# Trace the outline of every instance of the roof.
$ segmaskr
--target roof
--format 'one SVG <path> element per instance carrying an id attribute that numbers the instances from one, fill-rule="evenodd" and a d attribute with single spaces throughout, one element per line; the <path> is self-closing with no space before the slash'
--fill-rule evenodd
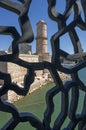
<path id="1" fill-rule="evenodd" d="M 47 23 L 43 20 L 40 20 L 36 23 L 38 24 L 42 23 L 46 24 Z"/>

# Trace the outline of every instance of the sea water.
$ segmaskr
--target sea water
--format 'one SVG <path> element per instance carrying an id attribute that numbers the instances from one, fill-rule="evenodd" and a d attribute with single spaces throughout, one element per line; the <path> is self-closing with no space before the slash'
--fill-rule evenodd
<path id="1" fill-rule="evenodd" d="M 86 67 L 84 67 L 84 68 L 78 71 L 78 75 L 80 79 L 84 84 L 85 86 L 86 84 Z"/>
<path id="2" fill-rule="evenodd" d="M 54 86 L 54 84 L 50 84 L 46 86 L 41 88 L 38 90 L 34 92 L 30 95 L 26 96 L 21 100 L 15 103 L 14 105 L 16 105 L 17 109 L 21 112 L 28 112 L 32 113 L 38 118 L 42 121 L 43 119 L 43 115 L 46 108 L 46 104 L 45 99 L 46 92 Z M 57 96 L 54 97 L 54 101 L 55 107 L 54 112 L 52 116 L 52 118 L 51 127 L 52 127 L 57 116 L 60 112 L 61 108 L 61 93 L 58 93 Z M 11 118 L 11 114 L 8 114 L 4 112 L 0 112 L 0 130 L 4 124 Z M 35 128 L 34 128 L 27 122 L 25 123 L 19 123 L 17 127 L 13 130 L 35 130 Z M 79 102 L 77 113 L 80 113 L 82 110 L 84 98 L 84 94 L 83 91 L 80 91 Z M 79 77 L 82 82 L 86 85 L 86 68 L 84 68 L 79 71 L 78 72 Z M 68 118 L 67 121 L 65 121 L 64 125 L 65 127 L 68 122 Z M 75 129 L 77 130 L 77 128 Z"/>

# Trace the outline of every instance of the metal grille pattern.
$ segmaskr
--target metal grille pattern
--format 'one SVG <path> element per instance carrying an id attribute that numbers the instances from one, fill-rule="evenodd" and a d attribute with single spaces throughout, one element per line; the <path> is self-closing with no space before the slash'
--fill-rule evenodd
<path id="1" fill-rule="evenodd" d="M 12 113 L 12 118 L 3 126 L 2 130 L 13 130 L 20 122 L 24 122 L 28 121 L 32 126 L 38 130 L 60 130 L 66 118 L 68 117 L 70 121 L 68 122 L 68 126 L 64 126 L 66 127 L 62 129 L 64 130 L 74 130 L 77 124 L 79 126 L 77 130 L 86 130 L 86 95 L 84 98 L 83 108 L 81 113 L 78 116 L 76 113 L 79 97 L 79 90 L 86 91 L 86 87 L 85 86 L 79 78 L 78 73 L 78 71 L 85 67 L 86 65 L 86 61 L 84 60 L 69 68 L 62 66 L 60 59 L 61 56 L 66 58 L 66 59 L 72 61 L 75 57 L 77 53 L 80 58 L 78 46 L 79 38 L 75 29 L 75 27 L 79 27 L 82 30 L 86 30 L 86 1 L 84 0 L 67 0 L 65 1 L 66 5 L 65 10 L 63 14 L 59 13 L 55 8 L 56 4 L 56 1 L 58 5 L 60 3 L 55 0 L 47 0 L 48 2 L 48 9 L 49 17 L 57 23 L 58 27 L 57 32 L 51 37 L 52 55 L 52 59 L 51 63 L 45 61 L 41 63 L 29 63 L 29 61 L 25 62 L 19 58 L 19 44 L 21 44 L 24 42 L 28 42 L 28 43 L 32 42 L 34 37 L 32 29 L 28 15 L 29 9 L 31 2 L 31 0 L 18 0 L 22 3 L 21 4 L 13 2 L 12 0 L 0 0 L 0 6 L 14 13 L 18 14 L 18 18 L 22 32 L 22 35 L 19 34 L 17 29 L 15 27 L 9 26 L 0 26 L 0 34 L 7 35 L 11 35 L 13 39 L 12 44 L 12 54 L 2 55 L 0 57 L 0 61 L 14 63 L 20 66 L 24 67 L 28 69 L 28 71 L 24 78 L 24 87 L 22 88 L 15 83 L 12 82 L 10 74 L 6 73 L 0 72 L 0 79 L 4 80 L 4 84 L 0 89 L 0 96 L 4 95 L 5 94 L 10 90 L 14 91 L 15 92 L 19 95 L 21 95 L 26 96 L 29 91 L 30 86 L 34 81 L 34 71 L 40 70 L 47 69 L 49 70 L 56 85 L 51 87 L 53 88 L 49 90 L 46 95 L 46 105 L 47 103 L 46 109 L 44 113 L 44 117 L 43 122 L 31 113 L 26 113 L 18 112 L 18 111 L 13 104 L 7 102 L 0 99 L 0 111 Z M 68 33 L 72 42 L 74 50 L 75 55 L 71 55 L 60 48 L 60 37 L 67 33 Z M 61 111 L 57 117 L 54 123 L 53 128 L 50 127 L 51 117 L 54 111 L 54 104 L 53 99 L 56 94 L 61 93 L 62 97 L 61 104 Z M 65 85 L 59 76 L 58 71 L 71 75 L 72 79 L 71 81 L 66 81 Z M 67 24 L 67 21 L 73 10 L 74 14 L 74 20 L 69 23 L 71 24 Z M 69 93 L 70 89 L 72 91 L 71 102 L 69 106 Z M 85 22 L 82 18 L 81 15 L 81 10 L 82 12 L 83 11 L 84 12 Z M 81 7 L 82 5 L 82 10 Z"/>

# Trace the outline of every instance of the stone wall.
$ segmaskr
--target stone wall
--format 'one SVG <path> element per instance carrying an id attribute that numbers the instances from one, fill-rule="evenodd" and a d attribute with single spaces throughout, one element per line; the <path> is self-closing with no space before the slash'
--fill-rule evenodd
<path id="1" fill-rule="evenodd" d="M 27 69 L 25 68 L 12 63 L 7 63 L 7 69 L 8 73 L 12 74 L 11 75 L 12 81 L 13 82 L 17 83 L 20 87 L 24 87 L 22 86 L 23 84 L 24 77 L 27 72 Z M 39 56 L 37 55 L 32 55 L 24 54 L 20 54 L 20 56 L 19 57 L 23 60 L 29 62 L 38 62 L 39 60 Z M 8 101 L 13 102 L 14 102 L 20 99 L 21 98 L 23 97 L 16 94 L 16 93 L 10 90 L 8 93 Z M 30 90 L 30 93 L 36 89 L 37 89 L 38 86 L 39 88 L 39 85 L 34 86 L 33 84 Z M 37 72 L 39 73 L 36 72 L 36 75 L 38 75 L 42 74 L 42 71 Z"/>
<path id="2" fill-rule="evenodd" d="M 0 70 L 1 72 L 5 72 L 6 74 L 7 70 L 7 63 L 5 62 L 0 62 Z M 0 80 L 0 85 L 4 84 L 4 81 L 2 80 Z"/>
<path id="3" fill-rule="evenodd" d="M 30 62 L 39 62 L 39 56 L 37 55 L 32 55 L 24 54 L 20 54 L 19 57 L 25 61 Z"/>
<path id="4" fill-rule="evenodd" d="M 18 83 L 23 83 L 24 76 L 27 72 L 27 69 L 25 68 L 12 63 L 7 63 L 7 69 L 8 73 L 12 74 L 11 75 L 12 81 Z M 38 62 L 38 56 L 36 55 L 32 55 L 20 54 L 20 58 L 24 60 L 24 61 L 31 62 Z"/>
<path id="5" fill-rule="evenodd" d="M 10 73 L 11 74 L 12 82 L 19 83 L 21 83 L 22 79 L 23 80 L 25 73 L 26 75 L 27 70 L 24 68 L 15 64 L 11 63 L 7 63 L 7 69 L 8 73 Z"/>
<path id="6" fill-rule="evenodd" d="M 5 72 L 10 73 L 12 81 L 13 82 L 17 83 L 20 87 L 23 87 L 23 83 L 25 74 L 27 73 L 27 69 L 16 64 L 8 62 L 7 63 L 3 62 L 0 62 L 0 69 L 1 71 L 7 73 Z M 45 76 L 47 73 L 47 71 L 41 70 L 37 71 L 35 71 L 35 81 L 31 86 L 29 92 L 30 93 L 39 88 L 43 85 L 47 83 L 46 82 L 48 78 L 47 77 L 49 76 Z M 24 54 L 20 54 L 19 57 L 23 60 L 29 62 L 35 62 L 33 63 L 38 62 L 42 62 L 43 60 L 46 61 L 50 61 L 50 57 L 51 58 L 47 52 L 46 54 L 43 55 L 45 56 L 34 55 Z M 9 92 L 2 97 L 2 98 L 11 102 L 14 102 L 20 99 L 21 98 L 23 97 L 16 94 L 16 93 L 10 90 L 11 91 L 7 91 Z M 0 84 L 3 85 L 3 80 L 0 80 Z"/>
<path id="7" fill-rule="evenodd" d="M 43 55 L 39 55 L 39 62 L 46 61 L 51 62 L 51 55 L 50 57 L 49 53 L 44 53 Z"/>
<path id="8" fill-rule="evenodd" d="M 38 80 L 36 79 L 32 85 L 31 84 L 30 89 L 28 93 L 29 94 L 38 89 L 47 83 L 45 79 L 43 78 L 39 79 Z M 8 93 L 8 101 L 11 102 L 15 102 L 24 97 L 19 95 L 18 95 L 14 92 L 10 90 Z"/>

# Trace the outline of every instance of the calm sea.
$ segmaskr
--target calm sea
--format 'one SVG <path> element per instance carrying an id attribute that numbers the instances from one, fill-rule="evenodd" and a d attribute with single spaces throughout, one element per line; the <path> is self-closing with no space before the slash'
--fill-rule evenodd
<path id="1" fill-rule="evenodd" d="M 84 68 L 79 71 L 78 72 L 79 77 L 84 84 L 86 85 L 86 68 Z"/>
<path id="2" fill-rule="evenodd" d="M 46 108 L 45 96 L 47 91 L 52 88 L 53 85 L 54 87 L 54 84 L 48 84 L 47 86 L 43 87 L 29 95 L 24 97 L 22 100 L 20 100 L 17 102 L 15 104 L 17 108 L 20 112 L 25 112 L 23 111 L 27 112 L 25 111 L 32 113 L 40 119 L 41 119 L 42 122 L 43 118 L 43 114 Z M 55 108 L 54 112 L 52 116 L 52 118 L 51 127 L 52 127 L 57 116 L 60 112 L 61 108 L 61 93 L 58 93 L 54 98 Z M 12 114 L 3 113 L 5 112 L 0 112 L 0 130 L 4 124 L 10 119 L 11 115 Z M 25 123 L 21 123 L 14 129 L 17 130 L 35 130 L 35 128 L 31 127 L 31 125 L 27 122 Z M 83 110 L 82 109 L 84 98 L 84 94 L 86 94 L 82 91 L 80 91 L 79 102 L 78 108 L 77 109 L 77 113 L 79 113 Z M 78 72 L 78 74 L 80 78 L 86 86 L 86 68 L 83 69 Z M 68 120 L 70 119 L 66 119 L 65 123 L 64 121 L 64 126 L 62 127 L 66 127 L 68 123 Z M 70 96 L 71 94 L 71 90 L 69 94 Z M 77 130 L 77 128 L 75 129 Z"/>

